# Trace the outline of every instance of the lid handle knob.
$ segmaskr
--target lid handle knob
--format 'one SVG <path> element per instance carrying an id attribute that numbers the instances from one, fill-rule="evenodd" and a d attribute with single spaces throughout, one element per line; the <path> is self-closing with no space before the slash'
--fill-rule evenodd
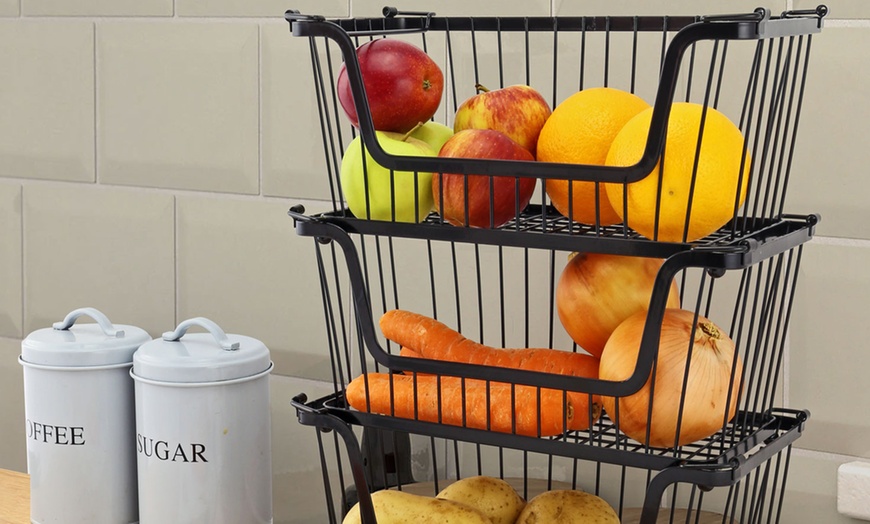
<path id="1" fill-rule="evenodd" d="M 232 351 L 238 350 L 240 346 L 239 342 L 231 342 L 225 332 L 214 322 L 209 319 L 202 317 L 196 317 L 184 321 L 179 324 L 174 331 L 170 331 L 163 333 L 162 338 L 165 341 L 178 341 L 187 331 L 191 326 L 199 326 L 205 329 L 211 334 L 223 350 Z"/>
<path id="2" fill-rule="evenodd" d="M 52 327 L 56 330 L 67 330 L 72 327 L 78 318 L 84 315 L 88 316 L 95 320 L 106 336 L 111 337 L 120 338 L 124 336 L 125 332 L 116 328 L 112 323 L 103 313 L 96 309 L 91 307 L 84 307 L 72 311 L 66 315 L 63 321 L 53 323 Z"/>

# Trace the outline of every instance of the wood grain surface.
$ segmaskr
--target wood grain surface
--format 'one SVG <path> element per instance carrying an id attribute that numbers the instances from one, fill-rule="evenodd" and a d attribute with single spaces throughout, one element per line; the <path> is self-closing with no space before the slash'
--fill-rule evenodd
<path id="1" fill-rule="evenodd" d="M 29 524 L 30 520 L 30 492 L 29 475 L 22 473 L 8 470 L 0 469 L 0 524 Z"/>

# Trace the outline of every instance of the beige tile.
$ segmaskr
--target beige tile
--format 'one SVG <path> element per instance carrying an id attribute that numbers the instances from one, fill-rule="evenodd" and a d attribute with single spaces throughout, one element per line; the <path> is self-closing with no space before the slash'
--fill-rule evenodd
<path id="1" fill-rule="evenodd" d="M 31 185 L 24 189 L 25 333 L 51 325 L 72 310 L 84 306 L 97 307 L 115 323 L 136 325 L 156 335 L 175 325 L 174 290 L 175 286 L 174 269 L 173 196 L 165 194 L 98 187 Z"/>
<path id="2" fill-rule="evenodd" d="M 78 181 L 94 181 L 94 44 L 92 23 L 83 21 L 41 21 L 19 20 L 0 20 L 0 70 L 4 71 L 4 79 L 0 85 L 0 168 L 0 176 Z"/>
<path id="3" fill-rule="evenodd" d="M 839 459 L 795 449 L 792 453 L 790 461 L 787 487 L 780 521 L 784 523 L 805 523 L 815 522 L 829 524 L 853 524 L 857 521 L 837 513 L 837 470 L 841 463 Z M 803 446 L 803 439 L 799 439 L 795 445 Z"/>
<path id="4" fill-rule="evenodd" d="M 559 16 L 623 15 L 701 15 L 719 13 L 734 13 L 753 12 L 760 4 L 768 7 L 774 13 L 778 13 L 786 8 L 786 0 L 779 0 L 761 3 L 751 0 L 741 0 L 726 2 L 683 0 L 655 0 L 643 2 L 613 2 L 606 0 L 596 0 L 581 2 L 573 2 L 566 0 L 555 0 L 555 14 Z"/>
<path id="5" fill-rule="evenodd" d="M 297 236 L 287 212 L 292 203 L 181 196 L 178 200 L 178 320 L 200 315 L 210 318 L 227 330 L 261 339 L 271 351 L 278 374 L 323 379 L 330 378 L 323 308 L 312 239 Z"/>
<path id="6" fill-rule="evenodd" d="M 870 286 L 866 268 L 870 260 L 870 248 L 812 244 L 805 248 L 790 334 L 789 367 L 789 406 L 808 410 L 813 413 L 799 446 L 810 449 L 870 458 L 870 442 L 867 438 L 870 422 L 864 414 L 870 411 L 870 395 L 867 391 L 865 372 L 870 364 L 862 328 L 866 323 L 866 299 Z"/>
<path id="7" fill-rule="evenodd" d="M 19 16 L 20 12 L 18 0 L 0 0 L 0 17 L 14 17 Z"/>
<path id="8" fill-rule="evenodd" d="M 331 199 L 318 107 L 314 85 L 308 38 L 292 37 L 285 22 L 262 24 L 262 111 L 261 115 L 263 139 L 263 193 L 267 195 L 304 198 Z"/>
<path id="9" fill-rule="evenodd" d="M 428 12 L 433 11 L 439 16 L 545 16 L 550 14 L 550 2 L 545 0 L 500 2 L 464 2 L 460 0 L 449 0 L 435 3 L 422 0 L 409 0 L 396 5 L 375 0 L 354 0 L 351 5 L 353 17 L 381 17 L 384 5 L 395 5 L 405 11 Z"/>
<path id="10" fill-rule="evenodd" d="M 256 24 L 206 23 L 100 22 L 97 28 L 98 84 L 98 163 L 100 180 L 106 183 L 256 194 L 258 190 L 258 30 Z"/>
<path id="11" fill-rule="evenodd" d="M 348 2 L 339 0 L 302 0 L 289 3 L 278 0 L 257 0 L 253 1 L 239 0 L 176 0 L 176 15 L 181 16 L 225 16 L 244 17 L 248 16 L 271 17 L 283 20 L 283 16 L 286 10 L 293 9 L 305 14 L 319 15 L 329 17 L 346 17 L 348 13 Z"/>
<path id="12" fill-rule="evenodd" d="M 866 86 L 870 79 L 870 72 L 864 65 L 870 49 L 870 31 L 862 28 L 825 28 L 822 33 L 814 37 L 806 90 L 789 191 L 789 209 L 793 212 L 822 214 L 822 221 L 818 228 L 819 235 L 870 239 L 870 234 L 864 225 L 870 218 L 870 210 L 864 197 L 870 189 L 867 178 L 863 152 L 866 148 L 866 123 L 870 117 L 870 104 L 866 104 Z"/>
<path id="13" fill-rule="evenodd" d="M 0 236 L 3 240 L 0 244 L 0 337 L 8 337 L 19 338 L 23 336 L 22 331 L 22 223 L 21 186 L 13 184 L 0 183 Z"/>
<path id="14" fill-rule="evenodd" d="M 321 457 L 317 442 L 317 429 L 298 423 L 296 410 L 290 403 L 291 399 L 300 393 L 305 393 L 311 401 L 328 394 L 332 391 L 331 385 L 297 378 L 272 375 L 271 379 L 272 431 L 273 514 L 275 524 L 316 524 L 327 522 L 327 501 L 322 476 Z M 335 432 L 321 434 L 325 448 L 325 455 L 331 478 L 337 478 L 334 438 Z M 334 483 L 332 495 L 337 498 L 341 495 L 341 489 Z M 346 482 L 351 482 L 350 474 L 345 461 L 344 472 Z"/>
<path id="15" fill-rule="evenodd" d="M 816 9 L 819 4 L 827 5 L 828 11 L 827 19 L 863 19 L 870 18 L 870 7 L 864 0 L 829 0 L 823 2 L 819 0 L 793 0 L 794 9 Z"/>
<path id="16" fill-rule="evenodd" d="M 6 469 L 23 472 L 27 472 L 26 454 L 23 371 L 17 360 L 20 354 L 21 340 L 17 338 L 0 338 L 0 400 L 0 440 L 3 444 L 0 448 L 0 469 Z"/>
<path id="17" fill-rule="evenodd" d="M 72 2 L 61 0 L 21 0 L 23 14 L 27 16 L 164 16 L 172 16 L 173 6 L 172 0 L 144 0 L 140 1 L 128 0 L 88 0 Z"/>

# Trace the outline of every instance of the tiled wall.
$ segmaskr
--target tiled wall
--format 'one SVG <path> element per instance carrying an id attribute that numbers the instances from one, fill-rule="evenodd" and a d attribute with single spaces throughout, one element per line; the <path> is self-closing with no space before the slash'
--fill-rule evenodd
<path id="1" fill-rule="evenodd" d="M 379 15 L 383 2 L 370 0 L 53 0 L 0 0 L 0 467 L 25 470 L 21 369 L 16 360 L 23 337 L 83 305 L 98 307 L 120 323 L 137 324 L 155 335 L 192 316 L 208 316 L 231 332 L 254 335 L 270 347 L 276 364 L 273 388 L 276 523 L 322 522 L 324 509 L 313 474 L 319 471 L 311 430 L 298 425 L 287 399 L 302 390 L 314 395 L 326 391 L 327 366 L 317 280 L 310 240 L 295 236 L 286 208 L 300 202 L 315 211 L 326 204 L 319 145 L 306 42 L 292 40 L 281 14 L 288 8 L 331 16 Z M 870 282 L 870 210 L 866 167 L 870 38 L 870 3 L 863 0 L 831 0 L 826 30 L 815 41 L 791 192 L 791 209 L 798 213 L 818 212 L 824 217 L 816 238 L 806 248 L 789 343 L 785 397 L 790 406 L 809 409 L 814 415 L 792 458 L 791 483 L 783 523 L 847 522 L 836 514 L 836 468 L 842 461 L 870 457 L 870 397 L 865 370 L 870 369 L 863 332 Z M 759 1 L 519 0 L 478 2 L 406 0 L 401 8 L 434 10 L 443 15 L 543 15 L 747 12 Z M 768 0 L 771 10 L 815 8 L 812 0 Z"/>

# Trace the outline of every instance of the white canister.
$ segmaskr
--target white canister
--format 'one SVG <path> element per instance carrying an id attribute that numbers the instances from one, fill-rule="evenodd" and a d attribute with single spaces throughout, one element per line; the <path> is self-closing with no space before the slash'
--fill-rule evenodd
<path id="1" fill-rule="evenodd" d="M 138 522 L 135 440 L 134 385 L 129 375 L 133 354 L 139 346 L 152 339 L 147 332 L 135 326 L 113 325 L 104 314 L 93 308 L 82 308 L 70 312 L 63 321 L 29 334 L 22 342 L 22 351 L 19 361 L 23 367 L 25 402 L 27 462 L 31 491 L 31 522 L 43 524 L 56 523 L 120 524 Z M 73 325 L 83 315 L 92 317 L 97 323 Z"/>
<path id="2" fill-rule="evenodd" d="M 202 317 L 185 320 L 173 331 L 143 345 L 135 354 L 131 374 L 135 382 L 136 426 L 140 520 L 142 524 L 191 523 L 228 524 L 272 523 L 271 423 L 268 375 L 272 368 L 269 351 L 261 341 L 246 336 L 227 334 L 213 322 Z M 185 334 L 191 326 L 200 326 L 208 332 Z"/>

